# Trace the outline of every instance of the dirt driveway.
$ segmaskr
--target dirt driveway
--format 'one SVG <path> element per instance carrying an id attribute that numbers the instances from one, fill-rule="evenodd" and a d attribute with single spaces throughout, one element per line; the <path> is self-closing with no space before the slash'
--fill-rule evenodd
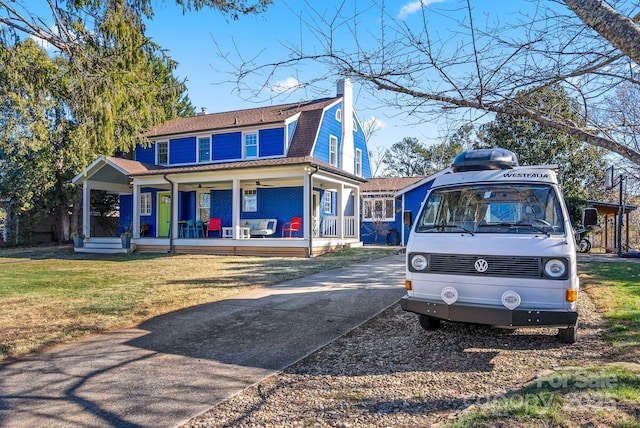
<path id="1" fill-rule="evenodd" d="M 398 303 L 360 327 L 286 370 L 249 389 L 190 422 L 188 427 L 249 426 L 271 426 L 406 427 L 427 426 L 449 420 L 463 410 L 520 388 L 546 370 L 561 366 L 597 366 L 609 360 L 611 349 L 601 337 L 604 330 L 604 322 L 585 293 L 581 293 L 580 340 L 572 345 L 558 343 L 555 329 L 523 329 L 512 332 L 484 327 L 446 323 L 440 331 L 426 332 L 420 328 L 414 314 L 403 312 Z"/>

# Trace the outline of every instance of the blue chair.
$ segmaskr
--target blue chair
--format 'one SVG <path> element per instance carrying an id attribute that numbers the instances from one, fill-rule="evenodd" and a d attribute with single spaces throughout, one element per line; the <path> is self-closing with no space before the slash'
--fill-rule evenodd
<path id="1" fill-rule="evenodd" d="M 204 223 L 200 220 L 197 220 L 195 224 L 196 237 L 198 238 L 202 237 L 203 239 L 205 236 L 205 227 Z"/>
<path id="2" fill-rule="evenodd" d="M 196 226 L 196 224 L 194 220 L 188 220 L 186 226 L 186 228 L 185 233 L 187 238 L 196 237 L 197 237 Z"/>

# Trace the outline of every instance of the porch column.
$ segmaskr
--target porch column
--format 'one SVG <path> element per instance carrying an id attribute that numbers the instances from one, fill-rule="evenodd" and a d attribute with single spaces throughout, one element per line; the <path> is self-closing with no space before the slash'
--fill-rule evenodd
<path id="1" fill-rule="evenodd" d="M 304 177 L 303 192 L 303 238 L 307 240 L 312 236 L 313 230 L 313 217 L 311 205 L 312 205 L 313 177 L 311 174 L 307 173 Z"/>
<path id="2" fill-rule="evenodd" d="M 91 187 L 90 180 L 86 180 L 83 186 L 83 208 L 82 219 L 82 233 L 86 238 L 90 238 L 90 229 L 91 207 L 90 201 Z"/>
<path id="3" fill-rule="evenodd" d="M 355 226 L 355 238 L 360 242 L 361 225 L 360 210 L 360 203 L 361 205 L 359 190 L 359 186 L 355 186 L 353 191 L 354 199 L 354 210 L 355 222 L 354 220 Z"/>
<path id="4" fill-rule="evenodd" d="M 233 239 L 238 239 L 239 237 L 240 218 L 241 204 L 241 197 L 240 192 L 241 192 L 239 180 L 236 178 L 234 178 L 232 184 L 232 219 L 233 235 Z"/>
<path id="5" fill-rule="evenodd" d="M 170 193 L 171 221 L 170 230 L 169 232 L 170 238 L 178 238 L 178 204 L 178 185 L 175 181 L 170 184 Z M 135 213 L 135 207 L 134 210 Z"/>
<path id="6" fill-rule="evenodd" d="M 345 191 L 344 184 L 340 183 L 337 194 L 338 219 L 337 224 L 337 234 L 339 239 L 342 240 L 344 239 L 344 214 L 346 209 L 347 199 L 345 196 Z"/>
<path id="7" fill-rule="evenodd" d="M 134 184 L 132 188 L 133 193 L 132 194 L 133 211 L 132 209 L 133 216 L 132 223 L 132 230 L 133 238 L 140 238 L 140 212 L 139 195 L 140 193 L 138 185 Z"/>

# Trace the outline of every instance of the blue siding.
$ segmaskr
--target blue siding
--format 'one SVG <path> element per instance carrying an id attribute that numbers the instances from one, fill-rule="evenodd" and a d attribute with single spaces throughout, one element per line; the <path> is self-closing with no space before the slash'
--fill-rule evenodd
<path id="1" fill-rule="evenodd" d="M 280 156 L 284 154 L 285 147 L 284 146 L 284 128 L 275 128 L 271 129 L 264 129 L 259 131 L 259 157 L 276 156 Z"/>
<path id="2" fill-rule="evenodd" d="M 148 147 L 144 148 L 139 143 L 136 147 L 134 155 L 134 160 L 145 163 L 155 164 L 155 142 Z"/>
<path id="3" fill-rule="evenodd" d="M 120 195 L 120 213 L 119 222 L 118 235 L 128 230 L 133 222 L 133 195 Z"/>
<path id="4" fill-rule="evenodd" d="M 169 145 L 169 162 L 173 165 L 177 164 L 192 163 L 196 162 L 196 136 L 170 140 Z"/>
<path id="5" fill-rule="evenodd" d="M 212 135 L 212 160 L 236 160 L 242 157 L 242 132 L 236 132 L 232 133 Z"/>
<path id="6" fill-rule="evenodd" d="M 241 212 L 241 219 L 276 218 L 278 221 L 276 236 L 281 236 L 282 225 L 286 222 L 291 221 L 292 217 L 302 217 L 304 223 L 303 212 L 304 208 L 303 203 L 304 187 L 283 187 L 281 188 L 261 188 L 257 189 L 257 198 L 258 212 Z M 303 237 L 302 230 L 296 236 Z"/>
<path id="7" fill-rule="evenodd" d="M 303 217 L 303 187 L 286 187 L 282 188 L 261 188 L 257 189 L 257 198 L 258 212 L 241 212 L 241 219 L 251 219 L 274 218 L 278 220 L 276 236 L 281 236 L 282 225 L 286 222 L 290 222 L 293 216 Z M 211 193 L 211 216 L 221 218 L 221 223 L 223 227 L 232 227 L 232 190 L 213 190 Z M 302 237 L 302 232 L 298 236 Z"/>
<path id="8" fill-rule="evenodd" d="M 316 159 L 330 164 L 329 150 L 330 142 L 330 135 L 335 136 L 338 140 L 338 163 L 337 167 L 341 167 L 341 161 L 340 157 L 341 145 L 342 123 L 335 120 L 336 110 L 342 108 L 342 103 L 340 102 L 325 112 L 321 121 L 317 138 L 312 156 Z"/>
<path id="9" fill-rule="evenodd" d="M 196 218 L 196 194 L 195 190 L 190 192 L 179 192 L 178 203 L 178 221 L 195 220 Z"/>
<path id="10" fill-rule="evenodd" d="M 214 218 L 221 218 L 221 227 L 232 227 L 232 204 L 233 206 L 232 197 L 233 199 L 232 190 L 212 190 L 210 193 L 210 216 Z"/>
<path id="11" fill-rule="evenodd" d="M 140 216 L 140 224 L 144 223 L 148 224 L 150 229 L 145 235 L 147 237 L 155 237 L 157 232 L 157 227 L 156 223 L 157 217 L 157 190 L 150 188 L 142 188 L 139 193 L 151 193 L 152 202 L 151 209 L 152 207 L 151 214 L 149 215 Z"/>

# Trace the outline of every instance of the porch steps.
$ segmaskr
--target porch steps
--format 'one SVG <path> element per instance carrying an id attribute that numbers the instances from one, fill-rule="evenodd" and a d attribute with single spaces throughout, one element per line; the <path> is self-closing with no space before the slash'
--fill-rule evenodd
<path id="1" fill-rule="evenodd" d="M 83 247 L 78 248 L 74 248 L 74 251 L 80 253 L 107 254 L 130 253 L 135 250 L 135 244 L 131 243 L 131 248 L 122 248 L 121 240 L 119 237 L 115 238 L 101 238 L 93 237 L 85 239 Z"/>

